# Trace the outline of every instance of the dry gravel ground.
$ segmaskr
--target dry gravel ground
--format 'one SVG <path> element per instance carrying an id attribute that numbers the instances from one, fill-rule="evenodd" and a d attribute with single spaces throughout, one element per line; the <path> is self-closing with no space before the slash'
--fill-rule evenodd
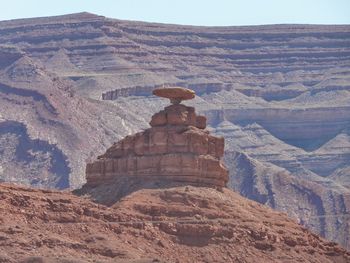
<path id="1" fill-rule="evenodd" d="M 41 190 L 0 183 L 0 262 L 75 262 L 315 262 L 350 262 L 350 253 L 335 243 L 328 242 L 295 223 L 284 214 L 276 212 L 267 207 L 243 198 L 230 190 L 188 186 L 182 186 L 157 189 L 144 189 L 138 190 L 107 206 L 95 203 L 86 198 L 76 196 L 69 192 Z"/>

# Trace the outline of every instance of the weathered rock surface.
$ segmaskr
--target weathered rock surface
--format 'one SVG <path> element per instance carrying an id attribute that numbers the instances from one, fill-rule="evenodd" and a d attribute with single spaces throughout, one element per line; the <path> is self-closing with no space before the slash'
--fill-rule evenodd
<path id="1" fill-rule="evenodd" d="M 349 247 L 349 185 L 350 77 L 350 25 L 281 25 L 234 27 L 199 27 L 157 24 L 116 20 L 85 13 L 64 16 L 6 21 L 0 22 L 0 122 L 5 122 L 0 137 L 0 179 L 43 187 L 76 188 L 85 183 L 84 171 L 86 162 L 91 162 L 116 140 L 146 128 L 153 112 L 166 105 L 165 101 L 149 95 L 155 87 L 180 85 L 195 90 L 197 96 L 188 106 L 195 106 L 198 112 L 207 117 L 208 130 L 225 137 L 226 147 L 225 160 L 230 169 L 237 168 L 238 174 L 231 172 L 229 186 L 244 195 L 286 212 L 323 236 Z M 288 190 L 281 180 L 284 176 L 293 180 L 293 190 Z M 247 156 L 251 162 L 238 162 L 236 156 Z M 251 181 L 247 179 L 243 171 L 249 172 Z M 161 115 L 156 121 L 163 122 Z M 18 154 L 24 149 L 26 154 Z"/>
<path id="2" fill-rule="evenodd" d="M 159 180 L 166 180 L 172 182 L 181 182 L 190 184 L 224 187 L 228 180 L 228 172 L 221 161 L 224 153 L 224 138 L 210 135 L 208 131 L 204 130 L 206 122 L 206 117 L 195 115 L 195 109 L 178 103 L 184 99 L 190 99 L 194 97 L 194 92 L 190 90 L 181 88 L 156 89 L 154 94 L 171 99 L 171 101 L 176 100 L 175 104 L 165 107 L 165 109 L 153 115 L 152 119 L 150 123 L 152 127 L 134 135 L 130 135 L 119 141 L 107 150 L 105 154 L 99 156 L 97 161 L 87 164 L 86 173 L 86 177 L 88 186 L 100 184 L 120 177 L 128 180 L 133 177 L 139 177 L 140 179 Z"/>
<path id="3" fill-rule="evenodd" d="M 67 192 L 37 190 L 10 185 L 0 184 L 0 257 L 3 262 L 76 262 L 132 262 L 136 263 L 167 262 L 279 262 L 347 263 L 350 259 L 350 253 L 333 242 L 328 242 L 299 225 L 282 213 L 276 212 L 267 207 L 244 198 L 226 188 L 221 191 L 211 188 L 186 186 L 161 189 L 147 189 L 139 190 L 118 201 L 110 201 L 108 206 L 94 203 L 85 198 L 75 196 Z M 103 191 L 99 191 L 100 195 L 109 196 L 107 183 Z"/>
<path id="4" fill-rule="evenodd" d="M 175 104 L 179 104 L 182 100 L 187 100 L 192 99 L 195 97 L 195 93 L 193 90 L 187 89 L 180 87 L 176 87 L 172 88 L 161 88 L 153 90 L 153 95 L 170 99 L 171 103 Z"/>

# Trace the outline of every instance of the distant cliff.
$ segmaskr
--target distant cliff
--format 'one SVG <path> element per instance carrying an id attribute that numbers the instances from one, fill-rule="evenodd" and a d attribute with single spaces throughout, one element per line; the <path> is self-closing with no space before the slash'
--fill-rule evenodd
<path id="1" fill-rule="evenodd" d="M 86 163 L 103 153 L 109 145 L 127 135 L 148 127 L 148 119 L 166 103 L 150 95 L 155 87 L 166 85 L 181 85 L 195 90 L 199 97 L 189 104 L 207 117 L 209 130 L 225 137 L 226 144 L 225 161 L 230 170 L 230 187 L 245 196 L 287 213 L 320 234 L 349 248 L 350 244 L 350 173 L 350 25 L 279 25 L 236 27 L 198 27 L 124 21 L 83 13 L 63 16 L 5 21 L 0 23 L 0 179 L 38 186 L 62 188 L 75 188 L 85 183 L 84 172 Z"/>

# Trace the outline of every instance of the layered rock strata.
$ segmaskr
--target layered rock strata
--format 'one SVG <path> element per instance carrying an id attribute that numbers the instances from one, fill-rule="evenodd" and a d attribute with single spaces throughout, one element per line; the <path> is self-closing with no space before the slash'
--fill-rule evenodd
<path id="1" fill-rule="evenodd" d="M 231 171 L 229 186 L 247 197 L 287 213 L 320 234 L 350 249 L 349 187 L 350 169 L 349 141 L 350 109 L 350 25 L 279 25 L 232 27 L 197 27 L 124 21 L 84 13 L 55 17 L 0 21 L 0 121 L 4 120 L 0 143 L 0 180 L 17 182 L 38 187 L 78 188 L 85 183 L 85 161 L 95 160 L 96 156 L 118 139 L 147 127 L 152 112 L 164 105 L 161 100 L 148 97 L 155 87 L 179 85 L 193 89 L 200 98 L 194 101 L 197 112 L 206 116 L 208 128 L 214 128 L 217 135 L 225 136 L 225 159 Z M 280 180 L 280 169 L 286 169 L 293 182 L 291 187 L 297 190 L 286 190 L 284 180 Z M 46 145 L 52 145 L 66 157 L 66 165 L 62 165 L 60 156 L 47 151 Z M 19 134 L 31 142 L 38 142 L 38 148 L 29 148 L 26 140 L 17 140 Z M 236 158 L 247 155 L 252 164 Z M 305 180 L 317 186 L 305 186 Z M 56 184 L 67 179 L 70 184 Z M 117 184 L 125 190 L 130 185 Z"/>
<path id="2" fill-rule="evenodd" d="M 117 177 L 138 177 L 146 179 L 168 180 L 176 182 L 183 182 L 192 184 L 225 187 L 228 180 L 228 171 L 220 160 L 224 153 L 224 138 L 212 136 L 206 129 L 206 118 L 203 116 L 197 116 L 194 108 L 180 104 L 182 98 L 174 96 L 171 100 L 174 104 L 166 107 L 161 111 L 153 115 L 150 122 L 151 128 L 139 133 L 126 137 L 109 148 L 106 153 L 98 157 L 97 161 L 87 164 L 86 171 L 87 185 L 93 185 L 110 180 Z M 181 87 L 176 89 L 181 92 Z"/>
<path id="3" fill-rule="evenodd" d="M 98 205 L 87 198 L 75 196 L 70 193 L 19 187 L 14 185 L 0 184 L 0 262 L 12 263 L 19 262 L 71 263 L 76 262 L 124 263 L 179 262 L 183 263 L 204 262 L 263 262 L 284 263 L 288 262 L 339 263 L 350 262 L 350 253 L 333 242 L 328 242 L 307 230 L 285 215 L 246 199 L 227 188 L 220 192 L 213 188 L 185 186 L 138 190 L 124 198 Z M 98 190 L 99 194 L 111 197 L 108 188 L 101 186 Z"/>

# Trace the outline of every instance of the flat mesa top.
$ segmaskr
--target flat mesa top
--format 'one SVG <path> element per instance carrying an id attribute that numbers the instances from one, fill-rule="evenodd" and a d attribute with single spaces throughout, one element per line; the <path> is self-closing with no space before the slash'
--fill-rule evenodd
<path id="1" fill-rule="evenodd" d="M 158 88 L 153 90 L 153 94 L 157 96 L 170 99 L 172 101 L 176 101 L 189 100 L 194 98 L 195 97 L 195 93 L 193 90 L 185 88 L 179 87 L 172 87 L 170 88 Z"/>

